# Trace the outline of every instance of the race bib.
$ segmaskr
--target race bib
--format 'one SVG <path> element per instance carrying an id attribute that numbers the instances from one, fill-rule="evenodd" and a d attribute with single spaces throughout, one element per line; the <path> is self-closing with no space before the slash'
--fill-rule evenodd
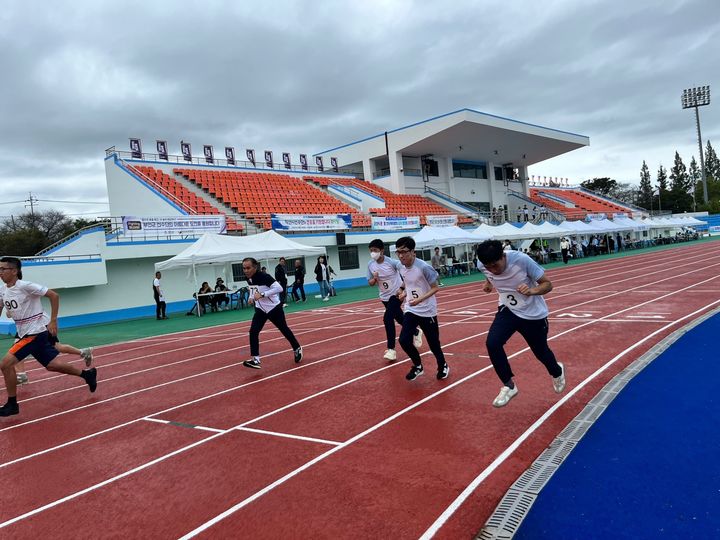
<path id="1" fill-rule="evenodd" d="M 528 297 L 516 291 L 510 292 L 500 292 L 500 303 L 506 306 L 511 309 L 521 308 L 528 302 Z"/>

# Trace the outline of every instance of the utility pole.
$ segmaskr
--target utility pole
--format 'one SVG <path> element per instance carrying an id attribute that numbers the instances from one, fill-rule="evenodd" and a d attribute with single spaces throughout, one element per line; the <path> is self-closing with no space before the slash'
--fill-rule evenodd
<path id="1" fill-rule="evenodd" d="M 707 204 L 709 200 L 702 144 L 698 107 L 710 104 L 710 86 L 702 86 L 683 90 L 681 100 L 683 109 L 691 108 L 695 108 L 696 124 L 700 155 L 701 171 L 703 186 L 704 203 Z"/>
<path id="2" fill-rule="evenodd" d="M 29 196 L 30 197 L 23 202 L 29 203 L 25 205 L 26 209 L 29 205 L 31 211 L 31 215 L 34 219 L 34 206 L 38 201 L 38 200 L 30 191 Z"/>

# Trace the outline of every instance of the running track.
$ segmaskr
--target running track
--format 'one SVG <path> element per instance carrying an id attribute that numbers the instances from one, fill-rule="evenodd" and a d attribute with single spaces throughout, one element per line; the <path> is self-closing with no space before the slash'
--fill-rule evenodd
<path id="1" fill-rule="evenodd" d="M 403 378 L 410 365 L 400 349 L 397 363 L 383 361 L 384 338 L 379 301 L 364 301 L 289 315 L 289 324 L 305 347 L 304 363 L 296 366 L 284 338 L 272 327 L 262 335 L 263 370 L 251 371 L 238 364 L 248 356 L 247 322 L 99 347 L 95 356 L 101 380 L 95 395 L 71 378 L 31 369 L 31 384 L 20 389 L 21 415 L 0 421 L 0 536 L 10 538 L 152 537 L 335 538 L 469 538 L 481 528 L 509 486 L 609 379 L 671 332 L 720 304 L 720 243 L 707 243 L 550 270 L 548 274 L 556 288 L 549 296 L 552 347 L 567 369 L 568 387 L 561 397 L 553 393 L 550 378 L 516 335 L 508 344 L 520 393 L 504 410 L 490 406 L 500 386 L 484 350 L 484 338 L 496 309 L 497 295 L 483 295 L 477 282 L 443 289 L 439 295 L 441 338 L 452 371 L 446 381 L 435 380 L 435 360 L 423 347 L 426 375 L 410 383 Z"/>

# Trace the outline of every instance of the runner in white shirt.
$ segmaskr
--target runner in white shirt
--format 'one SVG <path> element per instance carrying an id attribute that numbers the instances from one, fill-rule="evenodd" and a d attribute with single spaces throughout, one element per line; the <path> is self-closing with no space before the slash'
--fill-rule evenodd
<path id="1" fill-rule="evenodd" d="M 437 318 L 437 301 L 435 296 L 439 289 L 438 280 L 438 273 L 428 264 L 421 260 L 416 258 L 414 238 L 408 237 L 401 237 L 396 242 L 396 252 L 402 265 L 400 273 L 405 285 L 400 288 L 399 300 L 404 301 L 405 313 L 399 341 L 401 346 L 413 362 L 410 372 L 406 375 L 406 379 L 413 380 L 424 373 L 419 352 L 412 341 L 416 330 L 419 326 L 425 335 L 429 347 L 436 359 L 438 367 L 437 379 L 446 379 L 449 374 L 449 367 L 445 360 L 439 337 L 439 328 Z"/>
<path id="2" fill-rule="evenodd" d="M 552 282 L 544 275 L 544 270 L 527 255 L 516 251 L 504 252 L 502 244 L 494 239 L 480 243 L 477 249 L 478 269 L 485 274 L 487 280 L 482 290 L 488 294 L 496 288 L 499 294 L 499 307 L 489 331 L 486 342 L 489 355 L 496 372 L 504 386 L 492 404 L 496 407 L 504 407 L 519 391 L 513 380 L 513 373 L 503 346 L 516 331 L 521 334 L 538 360 L 543 363 L 553 379 L 553 386 L 556 393 L 561 393 L 565 387 L 565 372 L 563 364 L 559 363 L 547 343 L 548 325 L 548 308 L 542 295 L 552 291 Z"/>
<path id="3" fill-rule="evenodd" d="M 259 335 L 266 322 L 270 320 L 290 343 L 294 353 L 294 360 L 297 364 L 302 360 L 303 354 L 302 348 L 293 333 L 287 325 L 283 308 L 280 302 L 279 296 L 283 291 L 283 286 L 268 274 L 259 270 L 260 266 L 256 259 L 249 257 L 242 260 L 243 269 L 250 288 L 248 302 L 255 305 L 255 309 L 249 332 L 249 336 L 251 359 L 243 362 L 243 366 L 255 369 L 261 369 L 261 363 L 259 349 Z"/>
<path id="4" fill-rule="evenodd" d="M 59 295 L 46 287 L 22 280 L 21 261 L 14 257 L 1 257 L 0 262 L 0 278 L 4 284 L 0 288 L 0 314 L 4 308 L 16 324 L 18 339 L 3 358 L 0 365 L 4 377 L 8 398 L 6 404 L 0 408 L 0 417 L 15 415 L 19 413 L 16 389 L 17 383 L 15 365 L 30 354 L 48 370 L 76 376 L 83 378 L 88 385 L 91 392 L 95 391 L 97 384 L 97 372 L 95 368 L 82 370 L 56 358 L 59 352 L 53 345 L 57 340 L 57 320 L 59 308 Z M 51 313 L 49 317 L 43 310 L 40 298 L 45 295 L 51 303 Z"/>
<path id="5" fill-rule="evenodd" d="M 383 240 L 375 239 L 368 244 L 371 258 L 368 264 L 367 275 L 368 283 L 371 287 L 377 285 L 380 299 L 385 307 L 385 312 L 383 318 L 387 340 L 387 348 L 383 357 L 388 360 L 393 361 L 397 359 L 395 348 L 396 336 L 395 321 L 402 326 L 404 317 L 401 303 L 398 297 L 403 282 L 399 272 L 403 265 L 398 261 L 385 256 Z M 417 327 L 413 342 L 418 350 L 422 345 L 422 331 Z"/>

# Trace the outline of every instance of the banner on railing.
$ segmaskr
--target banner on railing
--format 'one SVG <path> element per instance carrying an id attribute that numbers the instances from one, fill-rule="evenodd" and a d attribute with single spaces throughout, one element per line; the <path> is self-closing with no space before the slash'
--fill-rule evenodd
<path id="1" fill-rule="evenodd" d="M 317 215 L 279 214 L 271 214 L 272 228 L 277 230 L 298 231 L 307 231 L 335 229 L 348 229 L 352 226 L 351 214 Z"/>
<path id="2" fill-rule="evenodd" d="M 331 163 L 331 167 L 334 172 L 339 172 L 338 161 L 336 157 L 331 157 L 330 159 Z"/>
<path id="3" fill-rule="evenodd" d="M 451 226 L 457 225 L 457 218 L 458 216 L 454 214 L 444 215 L 426 216 L 426 221 L 427 225 L 436 226 L 436 227 Z"/>
<path id="4" fill-rule="evenodd" d="M 272 151 L 265 150 L 264 154 L 265 162 L 266 162 L 266 166 L 269 168 L 273 168 L 274 165 L 273 160 L 273 155 Z"/>
<path id="5" fill-rule="evenodd" d="M 380 217 L 372 216 L 372 230 L 390 230 L 413 229 L 420 228 L 420 216 L 400 217 Z"/>
<path id="6" fill-rule="evenodd" d="M 282 154 L 283 163 L 284 163 L 286 169 L 291 169 L 291 159 L 290 154 L 286 152 Z"/>
<path id="7" fill-rule="evenodd" d="M 323 161 L 323 157 L 321 156 L 316 156 L 315 161 L 316 161 L 316 165 L 318 169 L 318 171 L 322 172 L 324 170 Z"/>
<path id="8" fill-rule="evenodd" d="M 131 157 L 137 159 L 142 159 L 142 150 L 141 139 L 137 138 L 130 138 L 130 143 Z"/>
<path id="9" fill-rule="evenodd" d="M 214 155 L 213 146 L 209 145 L 204 145 L 203 148 L 204 155 L 205 157 L 206 163 L 213 164 L 214 162 Z"/>
<path id="10" fill-rule="evenodd" d="M 183 156 L 185 161 L 192 161 L 191 147 L 190 143 L 185 142 L 181 140 L 181 152 Z"/>
<path id="11" fill-rule="evenodd" d="M 256 164 L 255 151 L 254 149 L 246 149 L 246 154 L 248 161 L 252 162 L 253 168 Z"/>
<path id="12" fill-rule="evenodd" d="M 168 161 L 168 156 L 167 141 L 161 140 L 156 140 L 156 146 L 159 159 L 163 160 Z"/>
<path id="13" fill-rule="evenodd" d="M 604 213 L 588 213 L 587 215 L 587 219 L 590 220 L 600 220 L 607 219 L 607 215 Z"/>
<path id="14" fill-rule="evenodd" d="M 228 165 L 235 165 L 235 151 L 234 147 L 225 147 L 225 154 Z"/>
<path id="15" fill-rule="evenodd" d="M 221 234 L 226 232 L 226 223 L 224 215 L 190 215 L 186 216 L 148 217 L 122 216 L 124 235 L 135 236 L 157 236 L 200 235 L 206 233 L 212 233 Z"/>
<path id="16" fill-rule="evenodd" d="M 306 170 L 307 172 L 308 168 L 307 155 L 305 154 L 300 154 L 299 157 L 302 170 Z"/>

